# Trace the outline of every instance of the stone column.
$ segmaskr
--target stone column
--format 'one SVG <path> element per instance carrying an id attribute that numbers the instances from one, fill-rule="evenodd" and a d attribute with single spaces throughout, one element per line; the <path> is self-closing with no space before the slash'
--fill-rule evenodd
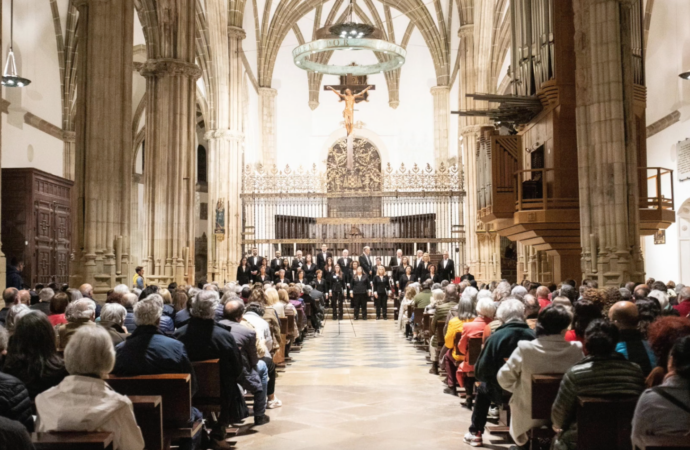
<path id="1" fill-rule="evenodd" d="M 72 131 L 63 130 L 62 134 L 63 140 L 63 177 L 69 180 L 75 181 L 75 167 L 76 145 L 76 133 Z"/>
<path id="2" fill-rule="evenodd" d="M 577 130 L 579 170 L 581 237 L 583 249 L 582 267 L 585 277 L 598 279 L 600 285 L 617 285 L 628 280 L 643 281 L 643 263 L 640 251 L 637 166 L 637 154 L 634 118 L 632 109 L 633 95 L 633 83 L 631 74 L 630 25 L 630 0 L 574 0 L 576 43 Z"/>
<path id="3" fill-rule="evenodd" d="M 173 281 L 179 284 L 191 284 L 194 280 L 194 201 L 196 177 L 195 137 L 196 82 L 202 71 L 195 63 L 195 2 L 191 0 L 178 1 L 172 14 L 175 19 L 171 24 L 168 16 L 158 18 L 159 27 L 151 31 L 159 43 L 157 48 L 147 41 L 148 59 L 139 69 L 140 74 L 146 78 L 147 89 L 145 165 L 144 170 L 147 225 L 147 261 L 149 282 L 166 285 Z"/>
<path id="4" fill-rule="evenodd" d="M 442 162 L 446 163 L 449 158 L 449 140 L 450 118 L 450 88 L 447 86 L 436 86 L 431 88 L 431 92 L 433 97 L 434 117 L 434 146 L 436 167 Z"/>
<path id="5" fill-rule="evenodd" d="M 194 201 L 195 173 L 195 161 L 194 154 L 195 140 L 196 80 L 202 73 L 194 62 L 192 53 L 192 61 L 179 59 L 148 59 L 139 70 L 147 81 L 146 135 L 145 194 L 147 213 L 148 257 L 148 278 L 151 282 L 166 285 L 173 281 L 182 284 L 193 283 Z"/>
<path id="6" fill-rule="evenodd" d="M 268 168 L 277 163 L 276 156 L 277 139 L 276 132 L 276 102 L 277 90 L 269 87 L 260 87 L 258 91 L 259 97 L 259 119 L 260 141 L 260 154 L 262 155 L 263 165 Z"/>
<path id="7" fill-rule="evenodd" d="M 115 253 L 115 241 L 128 242 L 129 226 L 129 194 L 131 173 L 132 135 L 131 131 L 132 113 L 132 82 L 133 8 L 132 0 L 75 0 L 79 13 L 79 57 L 77 73 L 78 83 L 75 154 L 75 189 L 77 201 L 74 206 L 72 243 L 76 260 L 71 266 L 71 285 L 76 286 L 84 282 L 92 284 L 97 295 L 103 296 L 108 289 L 119 282 L 128 283 L 129 269 Z"/>

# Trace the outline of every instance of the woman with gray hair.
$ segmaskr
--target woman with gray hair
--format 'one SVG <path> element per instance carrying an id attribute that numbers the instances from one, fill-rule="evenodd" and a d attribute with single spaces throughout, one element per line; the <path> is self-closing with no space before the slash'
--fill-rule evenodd
<path id="1" fill-rule="evenodd" d="M 6 317 L 6 323 L 5 321 L 6 328 L 10 336 L 14 333 L 15 328 L 19 318 L 30 311 L 29 307 L 21 303 L 17 303 L 10 307 L 9 311 Z"/>
<path id="2" fill-rule="evenodd" d="M 103 306 L 98 324 L 100 326 L 107 331 L 111 338 L 114 346 L 115 346 L 122 342 L 126 339 L 127 335 L 126 329 L 123 326 L 127 313 L 126 309 L 122 305 L 115 303 L 108 303 Z"/>
<path id="3" fill-rule="evenodd" d="M 67 323 L 57 328 L 58 338 L 58 349 L 65 349 L 72 335 L 80 328 L 84 326 L 94 326 L 95 314 L 96 307 L 94 302 L 90 299 L 81 299 L 69 304 L 65 312 Z"/>
<path id="4" fill-rule="evenodd" d="M 38 432 L 76 431 L 83 432 L 91 432 L 100 431 L 113 433 L 113 450 L 140 450 L 145 447 L 141 431 L 136 423 L 131 402 L 127 397 L 117 393 L 108 386 L 104 379 L 113 368 L 115 361 L 115 353 L 110 335 L 103 329 L 98 327 L 83 327 L 75 332 L 65 350 L 65 365 L 69 375 L 58 385 L 44 392 L 36 397 L 36 406 L 38 417 L 36 428 Z"/>
<path id="5" fill-rule="evenodd" d="M 463 355 L 459 353 L 457 346 L 461 338 L 465 324 L 472 321 L 476 316 L 475 308 L 473 299 L 476 297 L 476 289 L 469 287 L 463 292 L 457 307 L 457 315 L 448 322 L 445 334 L 445 347 L 451 350 L 444 355 L 443 362 L 446 369 L 446 382 L 448 387 L 443 392 L 452 395 L 457 395 L 457 388 L 458 384 L 456 376 L 457 367 L 460 362 L 464 360 Z M 471 292 L 467 294 L 470 289 L 474 291 L 474 296 Z"/>

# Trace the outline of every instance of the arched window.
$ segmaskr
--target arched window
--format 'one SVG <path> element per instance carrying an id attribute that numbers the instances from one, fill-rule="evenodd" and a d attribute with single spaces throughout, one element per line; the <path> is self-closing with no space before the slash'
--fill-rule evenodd
<path id="1" fill-rule="evenodd" d="M 203 145 L 199 145 L 197 149 L 197 182 L 201 182 L 206 183 L 207 181 L 207 163 L 206 150 Z"/>

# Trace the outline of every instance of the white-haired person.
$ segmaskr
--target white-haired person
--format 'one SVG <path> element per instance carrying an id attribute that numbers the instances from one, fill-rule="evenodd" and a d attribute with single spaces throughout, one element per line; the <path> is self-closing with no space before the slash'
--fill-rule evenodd
<path id="1" fill-rule="evenodd" d="M 115 353 L 110 335 L 101 327 L 81 327 L 71 337 L 65 351 L 64 359 L 66 368 L 69 374 L 60 384 L 36 396 L 36 407 L 38 415 L 36 430 L 40 432 L 72 431 L 87 432 L 101 431 L 113 433 L 113 450 L 140 450 L 145 447 L 141 431 L 136 422 L 131 401 L 127 397 L 114 392 L 104 380 L 115 364 Z"/>
<path id="2" fill-rule="evenodd" d="M 95 313 L 96 309 L 95 304 L 92 300 L 84 298 L 73 302 L 68 305 L 65 311 L 65 316 L 67 323 L 57 327 L 58 341 L 58 349 L 65 349 L 72 335 L 80 328 L 86 326 L 95 326 Z"/>
<path id="3" fill-rule="evenodd" d="M 430 341 L 430 358 L 432 362 L 430 373 L 438 375 L 439 365 L 444 355 L 445 347 L 444 342 L 437 342 L 437 337 L 436 328 L 439 323 L 445 321 L 451 309 L 457 307 L 459 299 L 456 285 L 452 284 L 447 286 L 444 290 L 439 289 L 432 291 L 432 296 L 435 300 L 435 311 L 431 321 L 431 326 L 432 338 Z M 437 295 L 439 291 L 442 295 Z"/>
<path id="4" fill-rule="evenodd" d="M 512 393 L 510 401 L 511 412 L 510 433 L 513 439 L 520 448 L 526 448 L 529 440 L 528 433 L 531 428 L 548 425 L 549 421 L 531 420 L 532 406 L 532 375 L 549 373 L 564 373 L 584 357 L 581 342 L 565 342 L 565 334 L 572 320 L 572 315 L 561 305 L 547 306 L 538 313 L 536 328 L 536 339 L 531 341 L 520 341 L 508 360 L 499 371 L 497 379 L 502 388 Z"/>
<path id="5" fill-rule="evenodd" d="M 108 303 L 102 307 L 100 320 L 97 324 L 108 332 L 112 340 L 114 346 L 116 346 L 122 342 L 124 342 L 127 336 L 126 330 L 124 327 L 124 323 L 127 313 L 126 309 L 121 304 L 113 303 Z"/>
<path id="6" fill-rule="evenodd" d="M 445 346 L 448 350 L 444 356 L 442 361 L 446 371 L 446 381 L 447 387 L 443 392 L 456 396 L 458 383 L 456 375 L 457 369 L 460 362 L 464 361 L 464 355 L 459 352 L 457 346 L 462 335 L 465 324 L 472 322 L 477 315 L 474 303 L 474 295 L 465 295 L 465 292 L 471 288 L 467 288 L 460 297 L 460 300 L 457 305 L 456 316 L 451 319 L 447 323 L 445 334 Z"/>
<path id="7" fill-rule="evenodd" d="M 412 314 L 409 314 L 409 308 L 414 302 L 414 297 L 418 294 L 414 286 L 406 286 L 405 293 L 400 305 L 398 316 L 398 330 L 404 333 L 405 337 L 410 341 L 412 338 L 412 328 L 411 326 Z"/>
<path id="8" fill-rule="evenodd" d="M 238 387 L 242 373 L 242 359 L 239 348 L 232 334 L 226 329 L 218 325 L 215 320 L 217 307 L 220 303 L 218 292 L 211 290 L 207 290 L 199 293 L 192 301 L 190 321 L 175 332 L 175 337 L 184 344 L 190 361 L 220 360 L 221 398 L 221 412 L 218 421 L 212 428 L 212 437 L 219 441 L 224 439 L 226 427 L 230 424 L 242 421 L 247 415 L 246 405 L 243 400 L 243 396 Z"/>
<path id="9" fill-rule="evenodd" d="M 134 317 L 136 324 L 136 329 L 125 341 L 116 347 L 116 361 L 112 373 L 117 376 L 153 375 L 179 373 L 192 375 L 192 395 L 196 392 L 197 388 L 194 372 L 183 343 L 160 332 L 158 327 L 162 315 L 163 301 L 159 295 L 153 295 L 138 301 L 134 306 Z M 192 450 L 201 439 L 201 432 L 193 439 L 180 439 L 180 450 Z M 202 419 L 202 414 L 193 406 L 190 413 L 190 424 Z"/>
<path id="10" fill-rule="evenodd" d="M 487 420 L 490 406 L 492 401 L 497 405 L 502 405 L 502 389 L 497 380 L 498 372 L 518 345 L 518 341 L 535 339 L 535 334 L 526 323 L 524 317 L 525 308 L 523 303 L 516 299 L 503 300 L 497 311 L 496 315 L 502 324 L 491 336 L 486 342 L 475 367 L 475 378 L 480 383 L 478 388 L 472 415 L 471 425 L 468 432 L 464 438 L 465 443 L 475 447 L 483 445 L 482 437 Z"/>

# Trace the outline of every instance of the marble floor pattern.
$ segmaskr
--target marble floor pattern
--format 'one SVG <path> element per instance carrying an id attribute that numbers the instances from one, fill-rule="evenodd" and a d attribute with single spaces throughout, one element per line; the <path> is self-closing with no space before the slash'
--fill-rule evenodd
<path id="1" fill-rule="evenodd" d="M 271 422 L 236 438 L 239 450 L 321 450 L 331 448 L 342 450 L 380 450 L 433 449 L 437 450 L 469 448 L 461 441 L 469 426 L 471 412 L 460 406 L 460 399 L 442 393 L 443 386 L 438 377 L 429 374 L 424 352 L 417 350 L 396 332 L 394 320 L 328 321 L 322 335 L 308 340 L 300 353 L 292 353 L 293 362 L 277 380 L 276 393 L 283 403 L 284 407 L 268 411 Z M 508 448 L 508 444 L 503 438 L 486 434 L 484 441 L 485 448 Z"/>

